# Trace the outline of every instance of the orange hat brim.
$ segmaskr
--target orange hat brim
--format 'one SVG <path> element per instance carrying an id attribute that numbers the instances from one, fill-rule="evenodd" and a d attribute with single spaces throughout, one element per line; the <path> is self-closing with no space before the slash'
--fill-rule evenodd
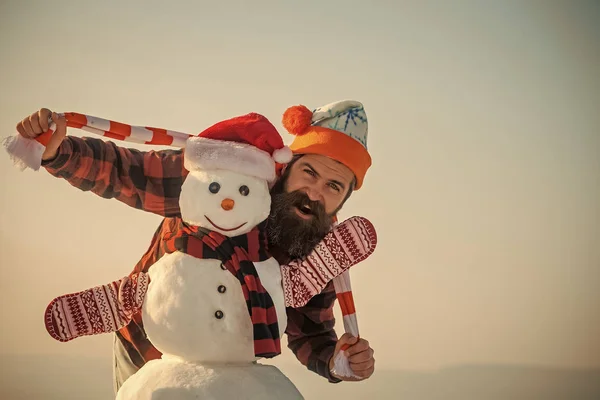
<path id="1" fill-rule="evenodd" d="M 301 135 L 297 135 L 291 145 L 289 146 L 294 154 L 316 154 L 329 157 L 347 166 L 354 174 L 356 178 L 356 185 L 354 191 L 361 188 L 367 171 L 373 162 L 366 148 L 359 142 L 355 139 L 341 132 L 327 128 L 315 126 L 311 126 L 306 132 Z"/>

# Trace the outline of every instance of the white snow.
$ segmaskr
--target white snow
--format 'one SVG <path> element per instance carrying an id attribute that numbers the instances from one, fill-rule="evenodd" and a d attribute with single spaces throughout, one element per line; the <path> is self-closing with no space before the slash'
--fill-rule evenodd
<path id="1" fill-rule="evenodd" d="M 228 399 L 236 400 L 251 399 L 282 399 L 291 400 L 303 398 L 289 379 L 277 368 L 269 365 L 253 364 L 238 366 L 214 366 L 194 364 L 170 359 L 149 361 L 139 372 L 128 379 L 118 393 L 117 400 L 133 399 L 144 400 L 182 400 L 201 399 L 205 400 Z"/>

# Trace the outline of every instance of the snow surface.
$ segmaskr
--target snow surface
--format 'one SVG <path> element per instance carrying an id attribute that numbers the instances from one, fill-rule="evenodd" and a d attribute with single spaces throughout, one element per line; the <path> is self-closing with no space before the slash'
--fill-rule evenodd
<path id="1" fill-rule="evenodd" d="M 250 363 L 246 365 L 234 365 L 230 366 L 216 365 L 209 366 L 190 363 L 174 359 L 167 358 L 160 360 L 153 360 L 149 362 L 137 373 L 128 379 L 121 388 L 116 398 L 118 400 L 149 400 L 234 399 L 238 400 L 249 399 L 287 399 L 291 400 L 304 398 L 293 384 L 280 370 L 273 366 Z"/>

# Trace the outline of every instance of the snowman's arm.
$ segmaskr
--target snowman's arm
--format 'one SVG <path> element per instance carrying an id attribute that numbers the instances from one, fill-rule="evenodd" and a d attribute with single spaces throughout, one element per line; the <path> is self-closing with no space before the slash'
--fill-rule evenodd
<path id="1" fill-rule="evenodd" d="M 133 315 L 141 309 L 150 280 L 149 275 L 143 272 L 134 273 L 119 280 L 103 285 L 98 286 L 78 292 L 62 295 L 52 300 L 47 307 L 44 315 L 46 330 L 56 341 L 67 342 L 78 337 L 113 332 L 125 327 L 131 320 Z"/>
<path id="2" fill-rule="evenodd" d="M 282 281 L 286 306 L 293 307 L 302 307 L 314 296 L 321 292 L 334 278 L 340 275 L 351 267 L 363 261 L 373 253 L 376 247 L 377 239 L 375 228 L 368 219 L 361 217 L 352 217 L 336 226 L 325 236 L 305 258 L 294 260 L 287 264 L 281 265 Z"/>
<path id="3" fill-rule="evenodd" d="M 140 151 L 136 149 L 120 147 L 112 142 L 96 138 L 68 136 L 63 141 L 55 158 L 43 162 L 42 166 L 53 176 L 64 179 L 73 186 L 83 191 L 90 191 L 103 198 L 114 199 L 135 208 L 168 217 L 179 216 L 179 196 L 186 172 L 183 166 L 183 158 L 181 150 Z"/>
<path id="4" fill-rule="evenodd" d="M 332 383 L 337 383 L 342 381 L 332 376 L 329 367 L 329 360 L 333 355 L 337 341 L 337 335 L 334 329 L 335 321 L 333 308 L 336 300 L 336 293 L 332 282 L 330 282 L 321 293 L 313 297 L 305 306 L 297 308 L 287 307 L 287 324 L 286 333 L 288 337 L 288 347 L 295 355 L 299 362 L 309 370 L 323 377 Z"/>

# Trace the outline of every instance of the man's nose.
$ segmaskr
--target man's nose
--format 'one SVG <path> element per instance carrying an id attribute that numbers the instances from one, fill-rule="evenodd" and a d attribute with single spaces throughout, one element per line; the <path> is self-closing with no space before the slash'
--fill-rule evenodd
<path id="1" fill-rule="evenodd" d="M 305 192 L 311 201 L 315 201 L 322 202 L 322 196 L 320 191 L 313 187 L 307 187 Z"/>

